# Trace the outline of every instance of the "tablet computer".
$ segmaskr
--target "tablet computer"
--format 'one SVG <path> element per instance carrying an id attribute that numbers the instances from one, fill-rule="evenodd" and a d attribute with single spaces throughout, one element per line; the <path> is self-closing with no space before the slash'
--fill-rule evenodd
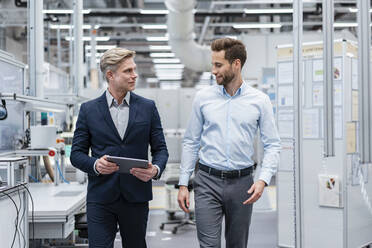
<path id="1" fill-rule="evenodd" d="M 130 169 L 133 168 L 147 168 L 148 166 L 148 160 L 137 159 L 124 157 L 109 156 L 108 154 L 107 159 L 109 161 L 115 163 L 119 166 L 119 173 L 130 173 Z"/>

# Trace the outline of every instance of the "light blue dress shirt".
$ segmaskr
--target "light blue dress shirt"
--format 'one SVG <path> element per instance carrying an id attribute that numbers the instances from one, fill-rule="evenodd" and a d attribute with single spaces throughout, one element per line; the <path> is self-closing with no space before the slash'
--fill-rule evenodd
<path id="1" fill-rule="evenodd" d="M 264 155 L 261 172 L 258 178 L 269 184 L 272 177 L 276 172 L 279 161 L 279 153 L 281 148 L 280 141 L 274 118 L 272 105 L 268 96 L 262 92 L 250 86 L 243 82 L 241 86 L 233 97 L 228 94 L 223 86 L 216 85 L 205 88 L 197 92 L 193 103 L 191 116 L 185 134 L 183 142 L 183 150 L 180 169 L 180 174 L 179 185 L 187 185 L 190 177 L 194 170 L 197 160 L 200 159 L 200 163 L 219 170 L 232 170 L 243 169 L 251 166 L 255 163 L 251 158 L 254 152 L 254 139 L 259 128 L 260 134 L 264 149 Z"/>

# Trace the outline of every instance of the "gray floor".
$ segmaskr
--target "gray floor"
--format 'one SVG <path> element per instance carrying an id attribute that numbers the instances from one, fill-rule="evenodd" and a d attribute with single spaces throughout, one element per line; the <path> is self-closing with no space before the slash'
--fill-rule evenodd
<path id="1" fill-rule="evenodd" d="M 195 248 L 199 247 L 196 235 L 196 229 L 192 226 L 187 226 L 179 229 L 176 235 L 171 233 L 172 225 L 166 226 L 164 231 L 159 230 L 160 223 L 167 220 L 167 216 L 165 210 L 151 210 L 149 218 L 147 237 L 147 244 L 149 248 L 175 248 L 173 247 L 182 248 Z M 253 213 L 248 248 L 271 248 L 276 247 L 277 241 L 277 216 L 275 211 L 257 211 Z M 119 234 L 115 243 L 115 248 L 122 247 Z M 222 247 L 225 247 L 224 236 L 222 239 Z M 178 213 L 176 217 L 179 217 Z"/>

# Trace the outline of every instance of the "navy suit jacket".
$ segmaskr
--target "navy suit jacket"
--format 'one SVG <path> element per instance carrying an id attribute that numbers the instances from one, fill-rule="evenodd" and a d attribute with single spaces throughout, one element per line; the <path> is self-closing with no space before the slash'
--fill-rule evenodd
<path id="1" fill-rule="evenodd" d="M 118 156 L 142 159 L 148 159 L 148 145 L 151 144 L 152 164 L 158 165 L 160 169 L 159 177 L 165 168 L 168 158 L 168 153 L 163 132 L 159 115 L 156 107 L 154 101 L 139 96 L 131 92 L 129 107 L 129 116 L 128 125 L 123 139 L 121 139 L 110 114 L 105 92 L 101 97 L 82 104 L 80 110 L 74 134 L 71 154 L 70 158 L 72 165 L 88 174 L 88 185 L 87 202 L 109 203 L 118 199 L 122 195 L 128 202 L 146 202 L 152 199 L 152 184 L 151 180 L 147 182 L 142 181 L 130 174 L 123 174 L 116 172 L 109 175 L 96 175 L 93 168 L 95 161 L 104 155 Z M 91 156 L 88 155 L 91 148 Z"/>

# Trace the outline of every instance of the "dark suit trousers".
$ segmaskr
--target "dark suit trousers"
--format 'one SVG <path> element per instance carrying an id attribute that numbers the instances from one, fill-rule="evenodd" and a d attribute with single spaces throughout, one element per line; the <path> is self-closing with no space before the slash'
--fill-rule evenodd
<path id="1" fill-rule="evenodd" d="M 119 224 L 120 233 L 122 240 L 122 246 L 126 248 L 146 248 L 146 242 L 145 240 L 149 209 L 148 202 L 140 203 L 130 203 L 121 197 L 113 203 L 105 204 L 87 202 L 87 215 L 88 227 L 89 247 L 92 248 L 106 248 L 113 247 L 117 231 L 117 225 Z"/>

